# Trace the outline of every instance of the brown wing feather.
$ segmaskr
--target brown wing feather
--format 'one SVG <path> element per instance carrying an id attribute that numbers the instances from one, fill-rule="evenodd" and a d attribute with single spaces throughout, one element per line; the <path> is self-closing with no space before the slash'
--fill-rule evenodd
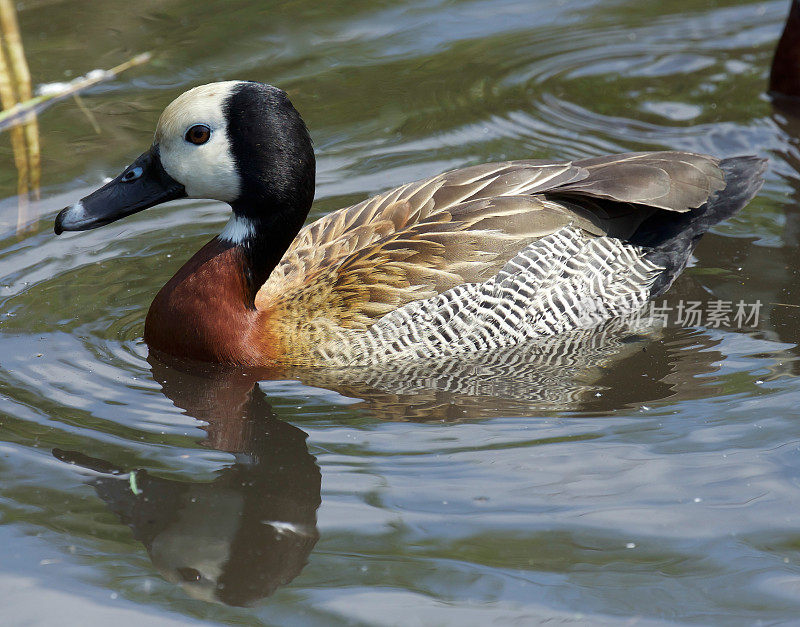
<path id="1" fill-rule="evenodd" d="M 718 160 L 705 155 L 681 152 L 656 152 L 652 153 L 631 153 L 581 160 L 574 163 L 578 167 L 586 168 L 590 175 L 579 181 L 561 187 L 558 191 L 623 202 L 635 203 L 666 210 L 684 212 L 702 205 L 712 193 L 725 187 L 724 176 L 718 166 Z"/>
<path id="2" fill-rule="evenodd" d="M 412 300 L 429 297 L 462 283 L 486 280 L 528 243 L 571 223 L 593 234 L 629 237 L 644 219 L 658 209 L 684 212 L 705 202 L 711 193 L 725 186 L 723 177 L 714 158 L 688 153 L 667 152 L 661 153 L 634 153 L 569 162 L 518 161 L 469 167 L 399 187 L 356 205 L 332 213 L 303 229 L 258 293 L 255 307 L 269 314 L 274 324 L 291 326 L 279 334 L 298 339 L 305 328 L 309 343 L 323 327 L 366 328 L 377 318 Z"/>

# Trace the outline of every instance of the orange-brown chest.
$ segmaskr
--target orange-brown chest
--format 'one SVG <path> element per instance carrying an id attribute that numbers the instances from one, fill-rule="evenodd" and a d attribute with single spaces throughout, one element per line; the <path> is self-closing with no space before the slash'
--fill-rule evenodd
<path id="1" fill-rule="evenodd" d="M 247 303 L 243 266 L 245 261 L 241 249 L 227 245 L 215 238 L 194 255 L 159 292 L 152 303 L 146 319 L 144 339 L 150 348 L 178 357 L 210 362 L 250 365 L 265 365 L 276 361 L 276 348 L 271 340 L 266 317 Z"/>

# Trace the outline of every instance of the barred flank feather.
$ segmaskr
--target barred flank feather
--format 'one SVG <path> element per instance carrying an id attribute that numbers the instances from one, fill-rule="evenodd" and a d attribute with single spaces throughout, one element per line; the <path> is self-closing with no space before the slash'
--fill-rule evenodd
<path id="1" fill-rule="evenodd" d="M 364 332 L 345 332 L 319 348 L 318 359 L 341 365 L 369 364 L 396 359 L 422 359 L 508 347 L 532 338 L 540 338 L 571 330 L 591 327 L 610 317 L 637 310 L 646 302 L 651 284 L 662 269 L 644 259 L 644 252 L 608 237 L 590 238 L 574 227 L 566 227 L 526 247 L 506 264 L 496 276 L 482 284 L 475 283 L 459 285 L 435 297 L 410 303 L 383 317 Z"/>

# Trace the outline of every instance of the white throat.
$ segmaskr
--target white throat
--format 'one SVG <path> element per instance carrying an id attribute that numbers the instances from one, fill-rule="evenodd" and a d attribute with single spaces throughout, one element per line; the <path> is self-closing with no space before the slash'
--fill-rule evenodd
<path id="1" fill-rule="evenodd" d="M 233 214 L 217 239 L 235 244 L 240 244 L 255 235 L 256 230 L 252 221 L 246 218 Z"/>

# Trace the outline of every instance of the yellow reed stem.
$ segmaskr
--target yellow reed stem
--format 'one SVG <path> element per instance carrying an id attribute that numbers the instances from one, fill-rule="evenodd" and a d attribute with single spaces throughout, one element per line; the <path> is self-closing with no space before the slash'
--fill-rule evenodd
<path id="1" fill-rule="evenodd" d="M 83 100 L 78 93 L 74 93 L 73 98 L 75 102 L 78 107 L 84 114 L 92 126 L 96 134 L 101 134 L 101 129 L 94 115 L 91 110 L 87 108 Z"/>
<path id="2" fill-rule="evenodd" d="M 17 220 L 17 231 L 27 221 L 28 209 L 29 172 L 26 151 L 25 133 L 21 127 L 13 127 L 10 134 L 13 156 L 17 172 L 18 213 Z M 0 45 L 0 101 L 4 109 L 15 106 L 16 94 L 13 81 L 5 52 Z"/>
<path id="3" fill-rule="evenodd" d="M 29 220 L 29 201 L 28 194 L 32 191 L 35 198 L 39 198 L 41 179 L 41 156 L 38 125 L 35 111 L 31 110 L 23 119 L 24 126 L 12 133 L 12 147 L 18 172 L 18 208 L 17 233 L 22 232 Z M 7 91 L 7 97 L 3 101 L 4 109 L 12 108 L 20 101 L 32 99 L 32 89 L 30 71 L 26 60 L 15 7 L 12 0 L 0 0 L 0 33 L 7 57 L 3 59 L 5 82 L 12 83 L 13 87 Z"/>
<path id="4" fill-rule="evenodd" d="M 8 110 L 14 107 L 18 101 L 17 96 L 15 92 L 14 81 L 2 46 L 0 46 L 0 104 L 2 104 L 4 110 Z M 0 42 L 3 42 L 5 39 L 2 33 L 0 33 Z"/>
<path id="5" fill-rule="evenodd" d="M 39 130 L 37 117 L 35 113 L 31 113 L 30 117 L 23 127 L 26 142 L 28 161 L 30 169 L 30 188 L 35 200 L 39 200 L 40 196 L 41 176 L 41 155 Z"/>
<path id="6" fill-rule="evenodd" d="M 11 66 L 16 78 L 18 101 L 28 100 L 32 97 L 31 78 L 24 52 L 15 7 L 12 0 L 0 0 L 0 25 L 7 48 Z"/>
<path id="7" fill-rule="evenodd" d="M 0 0 L 0 102 L 4 110 L 0 113 L 0 131 L 10 127 L 10 135 L 14 159 L 18 174 L 18 204 L 17 234 L 21 233 L 29 222 L 29 196 L 30 192 L 38 201 L 41 184 L 41 151 L 38 122 L 36 112 L 40 105 L 73 95 L 79 107 L 87 117 L 96 132 L 100 134 L 100 129 L 94 117 L 79 98 L 78 92 L 99 82 L 113 78 L 118 74 L 132 67 L 149 61 L 150 53 L 141 54 L 107 71 L 96 71 L 65 85 L 58 91 L 33 97 L 30 71 L 26 60 L 15 7 L 13 0 Z"/>

